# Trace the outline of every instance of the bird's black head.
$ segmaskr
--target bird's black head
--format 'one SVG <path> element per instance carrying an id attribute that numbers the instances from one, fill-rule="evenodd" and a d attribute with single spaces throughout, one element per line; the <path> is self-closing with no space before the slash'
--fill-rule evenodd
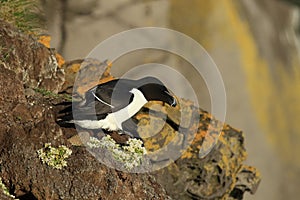
<path id="1" fill-rule="evenodd" d="M 140 85 L 138 88 L 143 94 L 148 101 L 161 101 L 166 103 L 174 107 L 177 105 L 176 99 L 169 91 L 164 85 L 162 82 L 157 79 L 153 77 L 147 77 L 143 79 L 140 79 Z"/>

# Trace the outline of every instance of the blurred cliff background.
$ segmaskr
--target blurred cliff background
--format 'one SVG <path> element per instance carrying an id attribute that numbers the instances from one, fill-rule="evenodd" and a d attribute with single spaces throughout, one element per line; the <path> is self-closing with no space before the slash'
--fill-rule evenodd
<path id="1" fill-rule="evenodd" d="M 48 31 L 52 38 L 51 45 L 68 60 L 83 58 L 99 43 L 112 35 L 132 28 L 150 26 L 164 27 L 176 30 L 186 34 L 200 43 L 209 53 L 217 65 L 223 77 L 227 95 L 227 111 L 226 122 L 232 126 L 241 129 L 245 134 L 248 162 L 260 170 L 262 177 L 262 181 L 255 195 L 246 195 L 245 199 L 265 200 L 296 199 L 300 196 L 300 129 L 300 20 L 299 0 L 191 0 L 187 1 L 173 0 L 112 0 L 108 1 L 100 0 L 40 0 L 46 13 L 45 17 Z M 141 64 L 141 57 L 147 62 L 166 60 L 159 52 L 136 52 L 119 59 L 114 65 L 112 73 L 118 77 L 137 64 Z M 191 77 L 191 82 L 198 95 L 200 106 L 210 111 L 210 103 L 208 93 L 204 82 L 197 83 L 195 78 L 182 61 L 176 62 L 176 58 L 171 58 L 171 63 L 183 72 L 186 77 Z"/>

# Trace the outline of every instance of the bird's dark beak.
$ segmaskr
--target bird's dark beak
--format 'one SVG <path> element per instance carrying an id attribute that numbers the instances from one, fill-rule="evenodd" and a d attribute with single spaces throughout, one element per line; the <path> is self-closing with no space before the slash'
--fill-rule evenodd
<path id="1" fill-rule="evenodd" d="M 165 91 L 165 93 L 169 96 L 169 100 L 168 104 L 173 107 L 176 107 L 177 103 L 177 101 L 175 97 L 174 95 L 173 97 L 172 93 L 171 95 L 169 91 Z"/>
<path id="2" fill-rule="evenodd" d="M 173 101 L 171 105 L 172 107 L 176 107 L 177 103 L 176 99 L 173 95 Z"/>

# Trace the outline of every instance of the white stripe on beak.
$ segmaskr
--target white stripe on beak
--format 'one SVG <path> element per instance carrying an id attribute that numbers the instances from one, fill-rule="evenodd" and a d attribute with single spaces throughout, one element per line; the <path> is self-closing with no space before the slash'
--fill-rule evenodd
<path id="1" fill-rule="evenodd" d="M 177 104 L 176 99 L 172 94 L 171 95 L 169 91 L 165 91 L 165 93 L 169 94 L 168 95 L 173 97 L 173 101 L 171 105 L 172 106 L 176 106 Z"/>

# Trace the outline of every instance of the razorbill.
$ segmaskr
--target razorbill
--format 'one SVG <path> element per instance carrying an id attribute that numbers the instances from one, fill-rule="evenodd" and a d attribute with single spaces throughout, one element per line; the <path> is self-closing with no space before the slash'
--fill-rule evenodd
<path id="1" fill-rule="evenodd" d="M 131 117 L 135 115 L 148 101 L 162 101 L 174 107 L 177 103 L 175 98 L 161 81 L 154 77 L 146 77 L 138 80 L 120 79 L 112 80 L 96 86 L 92 88 L 85 93 L 85 98 L 80 102 L 70 102 L 66 108 L 59 113 L 63 116 L 60 116 L 59 124 L 75 124 L 86 129 L 103 129 L 108 131 L 129 132 L 133 131 L 132 128 L 132 123 L 124 123 L 130 121 Z"/>

